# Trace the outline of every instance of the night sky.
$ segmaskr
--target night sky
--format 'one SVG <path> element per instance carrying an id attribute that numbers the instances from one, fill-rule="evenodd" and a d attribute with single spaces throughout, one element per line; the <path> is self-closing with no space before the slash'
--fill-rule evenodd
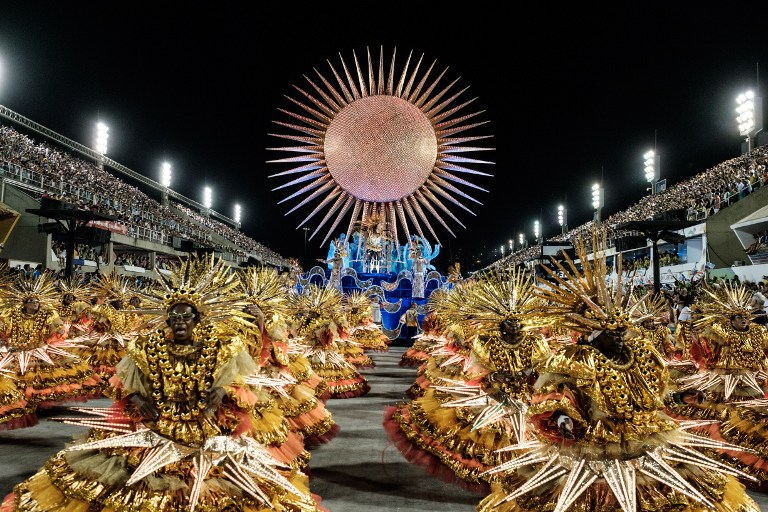
<path id="1" fill-rule="evenodd" d="M 456 9 L 443 2 L 383 3 L 217 2 L 204 9 L 178 2 L 122 3 L 5 1 L 0 12 L 0 104 L 78 142 L 91 146 L 97 119 L 110 126 L 108 157 L 159 182 L 162 161 L 172 163 L 173 189 L 201 203 L 204 184 L 213 188 L 213 209 L 232 216 L 234 202 L 243 205 L 243 232 L 286 257 L 324 258 L 328 249 L 319 247 L 321 236 L 304 244 L 304 231 L 296 228 L 317 202 L 286 216 L 296 202 L 277 204 L 288 192 L 271 190 L 284 182 L 268 176 L 287 168 L 265 162 L 275 158 L 274 120 L 286 120 L 278 109 L 295 109 L 285 96 L 297 97 L 293 85 L 307 87 L 303 75 L 329 74 L 328 60 L 338 67 L 340 54 L 350 64 L 353 50 L 364 61 L 367 47 L 377 59 L 382 45 L 387 65 L 396 47 L 400 66 L 409 51 L 442 70 L 475 100 L 470 111 L 482 110 L 483 134 L 494 135 L 485 145 L 496 149 L 477 156 L 495 163 L 478 169 L 494 175 L 470 180 L 489 192 L 471 192 L 483 205 L 467 204 L 477 216 L 453 208 L 466 230 L 449 221 L 456 238 L 439 229 L 444 246 L 435 264 L 440 270 L 457 259 L 465 270 L 499 257 L 499 246 L 523 232 L 532 240 L 534 220 L 540 219 L 545 239 L 558 233 L 557 204 L 565 204 L 571 228 L 592 219 L 590 186 L 601 179 L 606 195 L 603 219 L 635 202 L 646 193 L 642 155 L 655 145 L 661 161 L 661 176 L 670 186 L 742 152 L 735 120 L 735 96 L 748 89 L 764 90 L 760 66 L 768 62 L 766 10 L 762 2 L 743 2 L 712 10 L 699 3 L 675 2 L 673 7 L 644 2 L 558 8 L 553 3 L 530 5 L 518 13 L 511 3 L 494 3 L 492 9 L 474 1 Z"/>

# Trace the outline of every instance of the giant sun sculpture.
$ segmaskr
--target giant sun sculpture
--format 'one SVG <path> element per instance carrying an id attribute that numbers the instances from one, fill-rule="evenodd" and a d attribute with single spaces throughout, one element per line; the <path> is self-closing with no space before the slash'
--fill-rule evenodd
<path id="1" fill-rule="evenodd" d="M 473 146 L 476 142 L 493 136 L 471 133 L 488 122 L 476 119 L 482 111 L 466 112 L 476 98 L 462 99 L 468 88 L 456 89 L 458 80 L 443 83 L 447 69 L 435 74 L 435 61 L 421 73 L 423 55 L 412 67 L 412 51 L 408 56 L 401 71 L 396 71 L 396 49 L 385 72 L 384 48 L 380 49 L 377 68 L 367 48 L 367 74 L 353 51 L 354 75 L 340 54 L 341 73 L 328 61 L 332 81 L 315 69 L 317 80 L 304 76 L 311 90 L 294 86 L 304 99 L 288 98 L 297 109 L 277 109 L 293 119 L 274 122 L 291 132 L 268 134 L 289 141 L 291 145 L 267 148 L 271 150 L 299 154 L 267 162 L 293 166 L 269 177 L 290 177 L 289 181 L 272 190 L 300 187 L 278 202 L 299 201 L 286 215 L 315 202 L 316 206 L 296 228 L 301 227 L 320 213 L 325 213 L 309 239 L 326 229 L 323 245 L 351 209 L 347 233 L 348 239 L 356 223 L 382 222 L 397 240 L 398 228 L 410 239 L 412 228 L 423 238 L 426 230 L 439 242 L 432 223 L 436 221 L 455 237 L 445 218 L 465 227 L 451 210 L 458 208 L 475 215 L 465 202 L 481 203 L 466 190 L 488 191 L 468 181 L 469 176 L 493 176 L 467 167 L 471 165 L 494 163 L 462 155 L 495 149 Z"/>

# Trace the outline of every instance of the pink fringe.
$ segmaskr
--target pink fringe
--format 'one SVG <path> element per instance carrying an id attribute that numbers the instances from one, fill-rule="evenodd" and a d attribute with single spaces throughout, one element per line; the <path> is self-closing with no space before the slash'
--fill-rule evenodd
<path id="1" fill-rule="evenodd" d="M 11 430 L 30 427 L 37 425 L 39 421 L 37 415 L 32 412 L 23 416 L 0 424 L 0 431 Z"/>
<path id="2" fill-rule="evenodd" d="M 486 483 L 470 483 L 461 479 L 437 457 L 431 453 L 418 447 L 412 443 L 401 429 L 399 423 L 392 417 L 397 410 L 397 406 L 386 406 L 384 412 L 383 427 L 395 446 L 405 459 L 424 469 L 427 474 L 440 480 L 467 490 L 485 495 L 490 494 L 490 486 Z"/>

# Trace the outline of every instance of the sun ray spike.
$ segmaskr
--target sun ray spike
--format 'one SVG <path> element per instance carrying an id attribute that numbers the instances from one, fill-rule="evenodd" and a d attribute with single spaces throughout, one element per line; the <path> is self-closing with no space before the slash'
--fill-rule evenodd
<path id="1" fill-rule="evenodd" d="M 355 222 L 360 214 L 363 202 L 359 199 L 355 199 L 355 203 L 351 217 L 346 234 L 346 240 L 350 240 L 354 229 Z"/>

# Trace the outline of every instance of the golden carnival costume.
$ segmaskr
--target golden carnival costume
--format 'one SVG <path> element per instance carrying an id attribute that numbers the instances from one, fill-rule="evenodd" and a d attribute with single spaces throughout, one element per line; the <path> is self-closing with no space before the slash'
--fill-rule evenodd
<path id="1" fill-rule="evenodd" d="M 459 380 L 466 378 L 462 375 L 469 369 L 474 368 L 469 337 L 474 333 L 474 328 L 461 320 L 452 316 L 452 312 L 461 309 L 464 299 L 470 292 L 469 287 L 475 282 L 469 282 L 454 286 L 450 295 L 438 296 L 439 304 L 434 304 L 437 316 L 445 325 L 440 336 L 436 337 L 428 349 L 426 360 L 417 368 L 415 381 L 405 392 L 410 399 L 415 399 L 423 395 L 428 388 L 435 383 L 440 384 L 444 379 Z"/>
<path id="2" fill-rule="evenodd" d="M 540 280 L 537 294 L 548 301 L 547 312 L 558 317 L 563 325 L 584 334 L 578 343 L 563 347 L 541 366 L 527 414 L 535 439 L 521 446 L 511 446 L 507 449 L 517 455 L 489 472 L 499 479 L 492 483 L 492 492 L 476 507 L 479 512 L 511 512 L 566 511 L 589 512 L 686 511 L 755 512 L 760 510 L 736 478 L 737 473 L 698 451 L 716 443 L 687 432 L 695 424 L 679 423 L 663 413 L 667 373 L 663 358 L 650 341 L 631 330 L 633 311 L 640 303 L 629 304 L 621 283 L 606 283 L 605 238 L 593 234 L 594 261 L 590 261 L 583 240 L 576 240 L 575 246 L 581 269 L 565 254 L 565 264 L 552 259 L 558 271 L 546 269 L 553 282 Z M 622 276 L 620 256 L 617 263 L 618 275 Z"/>
<path id="3" fill-rule="evenodd" d="M 237 332 L 251 327 L 237 279 L 222 261 L 207 257 L 202 261 L 183 264 L 159 290 L 149 292 L 145 299 L 154 309 L 142 310 L 153 331 L 130 342 L 113 378 L 111 390 L 118 402 L 111 408 L 83 410 L 94 414 L 92 418 L 60 418 L 65 422 L 93 427 L 86 434 L 50 459 L 35 475 L 18 485 L 3 503 L 2 511 L 45 511 L 162 512 L 171 510 L 245 512 L 315 512 L 319 507 L 308 491 L 306 474 L 275 459 L 265 444 L 251 434 L 259 420 L 259 390 L 245 382 L 245 377 L 257 369 Z"/>
<path id="4" fill-rule="evenodd" d="M 407 347 L 400 360 L 399 366 L 404 367 L 419 367 L 428 360 L 432 348 L 440 343 L 445 343 L 447 340 L 442 336 L 446 326 L 444 321 L 440 316 L 439 312 L 441 303 L 449 292 L 444 289 L 440 288 L 432 292 L 427 302 L 427 312 L 422 321 L 422 332 L 414 336 L 414 343 L 409 347 Z"/>
<path id="5" fill-rule="evenodd" d="M 12 406 L 16 401 L 9 401 L 14 395 L 5 382 L 0 385 L 6 393 L 3 406 L 10 407 L 4 419 L 13 419 L 12 423 L 6 423 L 5 428 L 25 426 L 37 422 L 28 416 L 29 408 L 47 407 L 73 401 L 83 401 L 98 395 L 100 380 L 85 363 L 72 353 L 77 347 L 67 339 L 62 328 L 63 323 L 53 307 L 56 300 L 54 284 L 49 274 L 44 274 L 35 279 L 19 278 L 2 289 L 2 313 L 0 317 L 0 370 L 13 379 L 13 384 L 27 402 L 27 414 L 20 416 L 21 411 Z M 16 422 L 14 416 L 21 421 Z"/>
<path id="6" fill-rule="evenodd" d="M 480 492 L 487 492 L 488 479 L 482 476 L 490 468 L 513 457 L 510 453 L 498 452 L 499 448 L 526 441 L 524 413 L 528 403 L 536 365 L 551 355 L 549 348 L 538 331 L 536 316 L 541 304 L 532 294 L 533 284 L 522 270 L 509 269 L 485 273 L 474 285 L 451 293 L 451 299 L 443 303 L 446 315 L 471 328 L 473 333 L 470 337 L 471 356 L 460 363 L 458 357 L 451 364 L 459 370 L 452 376 L 435 376 L 421 397 L 385 409 L 385 429 L 406 458 L 423 466 L 431 474 Z M 511 422 L 500 421 L 502 417 L 516 418 Z"/>
<path id="7" fill-rule="evenodd" d="M 752 322 L 753 311 L 750 305 L 751 292 L 744 286 L 727 284 L 716 290 L 704 289 L 697 304 L 701 314 L 695 324 L 698 335 L 698 350 L 693 351 L 700 369 L 697 374 L 678 379 L 680 389 L 698 390 L 706 394 L 701 404 L 670 403 L 669 408 L 678 417 L 689 419 L 708 419 L 717 421 L 698 430 L 709 437 L 749 448 L 753 452 L 719 450 L 721 460 L 734 466 L 765 482 L 768 478 L 768 401 L 765 397 L 768 392 L 768 358 L 765 353 L 768 348 L 768 330 L 762 325 Z"/>
<path id="8" fill-rule="evenodd" d="M 250 267 L 240 275 L 242 287 L 249 305 L 246 309 L 256 316 L 256 330 L 246 335 L 246 342 L 259 367 L 259 374 L 253 377 L 280 384 L 273 388 L 273 395 L 278 405 L 283 412 L 293 432 L 301 438 L 303 446 L 314 446 L 326 443 L 335 437 L 339 429 L 330 412 L 316 395 L 318 382 L 323 382 L 313 371 L 307 358 L 293 345 L 289 337 L 286 319 L 288 290 L 285 280 L 271 267 Z"/>
<path id="9" fill-rule="evenodd" d="M 68 278 L 63 278 L 57 281 L 56 286 L 60 296 L 60 300 L 55 306 L 57 313 L 63 322 L 68 333 L 68 337 L 72 338 L 90 332 L 93 327 L 93 321 L 91 313 L 90 294 L 90 289 L 80 278 L 73 276 Z"/>
<path id="10" fill-rule="evenodd" d="M 367 379 L 345 357 L 341 349 L 340 326 L 343 321 L 341 307 L 342 295 L 334 288 L 324 288 L 314 285 L 309 285 L 300 293 L 289 294 L 289 310 L 292 317 L 291 332 L 295 342 L 303 347 L 302 351 L 309 361 L 314 372 L 327 383 L 326 398 L 351 398 L 365 395 L 370 389 Z"/>
<path id="11" fill-rule="evenodd" d="M 344 295 L 343 302 L 343 310 L 345 315 L 348 335 L 350 340 L 358 344 L 363 350 L 380 351 L 387 351 L 389 348 L 390 341 L 383 332 L 380 326 L 373 322 L 373 315 L 370 298 L 361 292 L 357 291 L 353 291 Z"/>
<path id="12" fill-rule="evenodd" d="M 106 386 L 110 378 L 114 375 L 116 366 L 125 355 L 127 342 L 138 334 L 138 316 L 124 309 L 128 306 L 129 298 L 135 294 L 129 279 L 114 272 L 110 274 L 100 275 L 93 289 L 97 299 L 97 304 L 92 307 L 90 314 L 93 320 L 92 327 L 88 332 L 72 339 L 85 347 L 77 349 L 76 353 L 87 362 L 96 373 L 101 376 L 103 382 Z"/>

